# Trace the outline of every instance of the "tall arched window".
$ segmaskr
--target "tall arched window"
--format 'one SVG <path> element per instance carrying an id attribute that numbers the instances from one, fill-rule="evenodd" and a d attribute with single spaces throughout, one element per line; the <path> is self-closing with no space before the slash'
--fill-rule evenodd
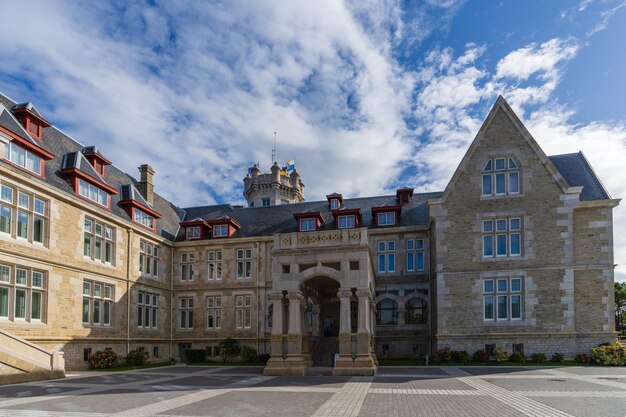
<path id="1" fill-rule="evenodd" d="M 425 300 L 418 298 L 413 298 L 405 303 L 405 324 L 427 324 L 427 317 L 428 313 L 427 308 L 427 303 Z"/>
<path id="2" fill-rule="evenodd" d="M 397 310 L 398 304 L 394 301 L 390 299 L 384 299 L 377 304 L 377 311 L 378 309 L 377 318 L 377 325 L 397 325 Z"/>

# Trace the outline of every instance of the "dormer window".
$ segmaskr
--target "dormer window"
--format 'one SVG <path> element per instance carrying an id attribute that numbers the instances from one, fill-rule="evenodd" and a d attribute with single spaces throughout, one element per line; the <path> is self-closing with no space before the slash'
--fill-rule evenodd
<path id="1" fill-rule="evenodd" d="M 520 173 L 519 166 L 512 157 L 491 158 L 487 161 L 483 169 L 482 180 L 482 196 L 496 196 L 512 194 L 518 194 L 520 191 Z"/>
<path id="2" fill-rule="evenodd" d="M 49 122 L 42 117 L 31 103 L 21 103 L 10 107 L 16 117 L 30 136 L 38 140 L 42 140 L 43 128 L 51 126 Z"/>
<path id="3" fill-rule="evenodd" d="M 326 196 L 329 204 L 329 208 L 332 210 L 337 210 L 341 208 L 343 200 L 343 198 L 342 194 L 337 193 L 333 193 Z"/>
<path id="4" fill-rule="evenodd" d="M 201 236 L 201 227 L 199 226 L 194 226 L 192 227 L 187 227 L 186 230 L 186 239 L 188 240 L 199 239 Z"/>
<path id="5" fill-rule="evenodd" d="M 38 138 L 41 138 L 41 133 L 42 135 L 41 128 L 42 130 L 41 125 L 36 122 L 32 120 L 28 119 L 27 125 L 27 129 L 30 134 Z"/>
<path id="6" fill-rule="evenodd" d="M 5 159 L 31 172 L 41 176 L 43 169 L 43 159 L 12 142 L 11 142 L 5 146 Z"/>
<path id="7" fill-rule="evenodd" d="M 109 194 L 103 190 L 92 184 L 80 178 L 78 180 L 78 187 L 79 195 L 87 199 L 97 203 L 105 207 L 109 207 Z"/>
<path id="8" fill-rule="evenodd" d="M 227 237 L 228 235 L 228 225 L 224 224 L 219 224 L 221 225 L 215 225 L 213 228 L 213 237 Z"/>
<path id="9" fill-rule="evenodd" d="M 104 167 L 111 164 L 111 162 L 103 156 L 96 146 L 92 146 L 82 148 L 82 153 L 89 162 L 96 172 L 103 178 L 105 174 Z"/>
<path id="10" fill-rule="evenodd" d="M 334 198 L 330 200 L 330 206 L 331 210 L 335 210 L 339 208 L 339 200 L 335 198 Z"/>
<path id="11" fill-rule="evenodd" d="M 299 231 L 312 231 L 316 230 L 316 220 L 313 218 L 304 218 L 299 220 Z"/>
<path id="12" fill-rule="evenodd" d="M 379 212 L 377 215 L 377 222 L 378 226 L 384 226 L 395 225 L 396 223 L 396 217 L 395 212 Z"/>
<path id="13" fill-rule="evenodd" d="M 338 217 L 338 228 L 342 229 L 347 228 L 354 228 L 356 223 L 355 219 L 355 215 L 341 215 L 339 216 Z"/>
<path id="14" fill-rule="evenodd" d="M 156 222 L 155 217 L 136 207 L 133 207 L 133 220 L 138 223 L 150 229 L 155 230 Z"/>

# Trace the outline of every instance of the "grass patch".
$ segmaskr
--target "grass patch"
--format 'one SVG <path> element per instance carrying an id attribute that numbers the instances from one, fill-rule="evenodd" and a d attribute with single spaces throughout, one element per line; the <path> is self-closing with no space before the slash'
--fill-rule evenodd
<path id="1" fill-rule="evenodd" d="M 266 366 L 266 362 L 238 362 L 228 361 L 224 362 L 220 361 L 207 361 L 203 362 L 196 362 L 187 364 L 190 366 Z"/>
<path id="2" fill-rule="evenodd" d="M 142 365 L 127 365 L 119 366 L 112 368 L 90 369 L 92 371 L 115 372 L 143 369 L 162 367 L 171 365 L 170 361 L 165 362 L 153 363 Z"/>

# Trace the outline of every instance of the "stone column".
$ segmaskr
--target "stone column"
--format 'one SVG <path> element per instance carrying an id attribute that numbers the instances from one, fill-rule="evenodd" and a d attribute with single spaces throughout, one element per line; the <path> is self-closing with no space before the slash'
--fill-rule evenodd
<path id="1" fill-rule="evenodd" d="M 335 364 L 335 368 L 333 370 L 333 375 L 352 375 L 353 360 L 352 355 L 351 315 L 351 310 L 350 305 L 352 293 L 352 289 L 340 288 L 336 295 L 340 298 L 340 314 L 339 339 L 339 357 Z"/>
<path id="2" fill-rule="evenodd" d="M 281 291 L 278 293 L 270 293 L 269 298 L 272 303 L 273 309 L 273 318 L 272 329 L 270 338 L 271 350 L 271 356 L 264 370 L 264 375 L 282 375 L 283 373 L 284 362 L 283 341 L 283 305 L 284 297 Z"/>
<path id="3" fill-rule="evenodd" d="M 299 290 L 287 293 L 287 298 L 289 301 L 289 325 L 287 339 L 288 348 L 286 361 L 285 359 L 286 374 L 295 375 L 305 375 L 306 371 L 306 364 L 302 355 L 302 310 L 301 305 L 304 298 Z"/>
<path id="4" fill-rule="evenodd" d="M 370 304 L 372 295 L 370 289 L 359 289 L 355 292 L 358 298 L 358 319 L 357 342 L 357 354 L 354 363 L 354 367 L 358 369 L 362 374 L 373 375 L 376 369 L 375 360 L 372 355 L 371 350 L 371 344 L 370 309 Z"/>

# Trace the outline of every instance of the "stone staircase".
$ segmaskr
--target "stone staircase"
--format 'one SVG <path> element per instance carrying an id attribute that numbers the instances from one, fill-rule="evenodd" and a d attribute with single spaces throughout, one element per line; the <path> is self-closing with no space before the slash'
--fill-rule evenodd
<path id="1" fill-rule="evenodd" d="M 312 358 L 313 362 L 313 366 L 332 367 L 332 362 L 333 354 L 338 352 L 339 346 L 338 337 L 321 337 L 317 342 L 313 350 Z"/>
<path id="2" fill-rule="evenodd" d="M 57 352 L 46 350 L 15 335 L 0 328 L 0 385 L 7 384 L 61 378 L 65 376 L 65 366 L 63 352 Z"/>

